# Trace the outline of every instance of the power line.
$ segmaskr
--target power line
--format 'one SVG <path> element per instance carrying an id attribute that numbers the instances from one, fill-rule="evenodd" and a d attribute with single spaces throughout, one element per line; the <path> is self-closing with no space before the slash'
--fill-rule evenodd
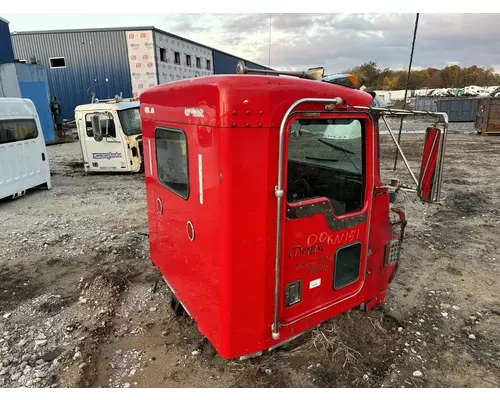
<path id="1" fill-rule="evenodd" d="M 407 95 L 409 87 L 410 78 L 412 63 L 415 43 L 418 25 L 419 17 L 419 13 L 417 13 L 416 16 L 413 38 L 410 57 L 408 71 L 406 86 L 403 105 L 403 109 L 406 109 Z M 400 126 L 398 136 L 398 144 L 400 144 L 403 121 L 404 116 L 401 119 Z M 395 171 L 397 166 L 398 154 L 397 149 L 395 155 L 395 160 L 393 170 Z"/>

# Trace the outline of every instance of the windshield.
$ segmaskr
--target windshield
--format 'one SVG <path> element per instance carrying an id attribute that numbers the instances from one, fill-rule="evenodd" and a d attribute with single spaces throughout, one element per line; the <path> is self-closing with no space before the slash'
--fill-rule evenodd
<path id="1" fill-rule="evenodd" d="M 289 151 L 289 158 L 298 161 L 305 161 L 309 163 L 326 166 L 354 173 L 361 174 L 362 167 L 361 124 L 359 120 L 349 119 L 334 119 L 330 120 L 298 120 L 293 123 L 290 130 Z"/>
<path id="2" fill-rule="evenodd" d="M 287 200 L 290 203 L 311 199 L 325 197 L 329 199 L 336 215 L 340 215 L 360 210 L 363 203 L 364 182 L 363 171 L 363 126 L 361 120 L 351 119 L 299 119 L 292 124 L 289 133 L 288 159 Z"/>
<path id="3" fill-rule="evenodd" d="M 129 135 L 138 134 L 142 132 L 141 126 L 141 122 L 139 106 L 134 108 L 132 108 L 118 111 L 118 114 L 122 129 L 125 135 Z"/>

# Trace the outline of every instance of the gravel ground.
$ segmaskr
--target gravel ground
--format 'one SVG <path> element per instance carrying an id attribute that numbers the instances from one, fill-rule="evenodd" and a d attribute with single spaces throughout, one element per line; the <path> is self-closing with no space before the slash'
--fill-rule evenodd
<path id="1" fill-rule="evenodd" d="M 245 361 L 228 361 L 221 359 L 188 318 L 175 318 L 170 310 L 170 293 L 149 261 L 144 179 L 143 175 L 84 175 L 78 142 L 47 147 L 53 175 L 53 190 L 36 190 L 17 200 L 0 202 L 0 217 L 4 227 L 0 235 L 0 387 L 402 387 L 498 387 L 500 383 L 500 267 L 499 240 L 500 214 L 498 210 L 500 187 L 493 166 L 500 161 L 500 141 L 497 137 L 449 135 L 444 186 L 446 197 L 442 206 L 424 207 L 411 196 L 399 198 L 406 208 L 409 221 L 400 270 L 391 287 L 389 301 L 381 308 L 368 313 L 352 310 L 324 324 L 273 353 Z M 388 136 L 381 141 L 383 178 L 408 177 L 401 162 L 398 171 L 392 171 L 394 149 Z M 417 168 L 423 137 L 407 133 L 403 137 L 402 145 L 412 165 Z M 451 124 L 449 132 L 471 133 L 473 124 Z M 406 131 L 423 131 L 427 125 L 408 120 Z M 399 121 L 390 121 L 391 126 L 399 128 Z"/>

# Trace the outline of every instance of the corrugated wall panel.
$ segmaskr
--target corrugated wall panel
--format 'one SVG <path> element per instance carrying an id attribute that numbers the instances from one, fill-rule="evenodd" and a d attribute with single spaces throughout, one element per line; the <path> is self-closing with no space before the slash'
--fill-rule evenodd
<path id="1" fill-rule="evenodd" d="M 214 70 L 214 74 L 235 74 L 238 61 L 242 60 L 248 68 L 257 69 L 270 69 L 265 67 L 231 55 L 221 52 L 217 50 L 213 50 Z"/>
<path id="2" fill-rule="evenodd" d="M 438 98 L 436 97 L 428 97 L 420 96 L 415 98 L 415 101 L 414 110 L 421 111 L 437 112 L 437 102 Z"/>
<path id="3" fill-rule="evenodd" d="M 238 58 L 229 55 L 218 51 L 213 49 L 214 70 L 214 74 L 234 74 L 236 71 L 236 65 L 239 60 Z"/>
<path id="4" fill-rule="evenodd" d="M 14 62 L 14 55 L 11 40 L 9 27 L 8 23 L 1 19 L 0 20 L 0 64 L 6 63 L 10 63 Z"/>
<path id="5" fill-rule="evenodd" d="M 15 58 L 30 60 L 30 56 L 35 56 L 38 63 L 46 67 L 51 95 L 57 97 L 61 104 L 61 111 L 64 119 L 74 119 L 74 110 L 77 105 L 90 102 L 92 91 L 99 98 L 111 98 L 120 93 L 125 97 L 131 97 L 132 93 L 125 31 L 107 31 L 70 32 L 54 33 L 18 34 L 11 35 Z M 50 68 L 49 57 L 65 57 L 66 68 Z"/>
<path id="6" fill-rule="evenodd" d="M 247 67 L 253 69 L 260 69 L 271 70 L 270 68 L 262 66 L 263 65 L 256 64 L 252 62 L 248 61 L 245 62 Z"/>
<path id="7" fill-rule="evenodd" d="M 449 98 L 445 99 L 437 99 L 437 109 L 439 112 L 443 112 L 447 113 L 449 118 L 449 122 L 473 122 L 476 118 L 476 114 L 478 106 L 478 98 Z"/>

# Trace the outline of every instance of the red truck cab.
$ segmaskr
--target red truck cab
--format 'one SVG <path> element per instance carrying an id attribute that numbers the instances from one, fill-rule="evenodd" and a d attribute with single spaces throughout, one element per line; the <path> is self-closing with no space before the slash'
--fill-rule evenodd
<path id="1" fill-rule="evenodd" d="M 349 309 L 359 306 L 369 309 L 384 301 L 398 264 L 402 230 L 394 229 L 388 190 L 379 177 L 378 111 L 370 109 L 372 94 L 335 84 L 283 76 L 249 75 L 215 75 L 158 85 L 140 96 L 151 259 L 180 303 L 223 358 L 247 356 L 272 348 Z M 404 212 L 396 209 L 397 223 L 404 227 Z"/>

